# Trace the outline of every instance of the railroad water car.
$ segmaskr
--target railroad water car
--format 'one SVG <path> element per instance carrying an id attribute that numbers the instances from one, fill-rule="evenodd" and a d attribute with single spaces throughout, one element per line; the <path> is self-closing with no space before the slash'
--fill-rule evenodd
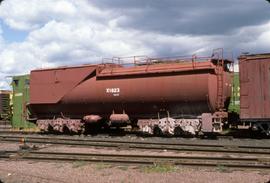
<path id="1" fill-rule="evenodd" d="M 31 113 L 30 120 L 38 125 L 41 130 L 46 131 L 52 130 L 62 132 L 66 130 L 74 132 L 84 131 L 89 124 L 100 124 L 111 127 L 120 127 L 128 125 L 137 126 L 142 132 L 151 134 L 155 133 L 168 134 L 179 134 L 186 133 L 195 135 L 201 132 L 222 132 L 224 124 L 228 123 L 227 119 L 228 115 L 227 111 L 231 93 L 231 71 L 228 69 L 232 62 L 214 54 L 213 57 L 205 57 L 153 59 L 148 58 L 143 61 L 139 61 L 134 57 L 133 67 L 129 64 L 125 66 L 113 63 L 44 69 L 35 70 L 31 71 L 30 80 L 30 101 L 28 107 Z"/>

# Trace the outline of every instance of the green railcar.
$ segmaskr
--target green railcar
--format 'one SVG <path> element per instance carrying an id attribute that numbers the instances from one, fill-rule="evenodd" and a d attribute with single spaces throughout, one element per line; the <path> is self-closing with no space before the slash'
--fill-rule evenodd
<path id="1" fill-rule="evenodd" d="M 29 112 L 26 106 L 29 101 L 29 75 L 19 75 L 21 76 L 16 76 L 12 77 L 12 82 L 13 94 L 12 101 L 13 105 L 12 108 L 13 113 L 11 122 L 13 128 L 25 129 L 30 128 L 35 128 L 35 124 L 31 123 L 27 121 L 27 117 Z"/>
<path id="2" fill-rule="evenodd" d="M 229 107 L 229 112 L 234 112 L 238 114 L 239 114 L 240 110 L 240 94 L 239 77 L 239 73 L 237 72 L 235 72 L 233 78 L 233 80 L 232 95 Z"/>

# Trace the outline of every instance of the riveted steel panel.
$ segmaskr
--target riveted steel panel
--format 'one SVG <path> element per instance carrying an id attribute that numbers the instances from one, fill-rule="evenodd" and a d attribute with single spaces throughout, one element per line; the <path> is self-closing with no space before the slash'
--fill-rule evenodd
<path id="1" fill-rule="evenodd" d="M 55 103 L 59 102 L 61 98 L 77 85 L 94 72 L 96 68 L 94 64 L 90 66 L 72 67 L 68 68 L 64 67 L 51 69 L 35 70 L 31 71 L 30 84 L 30 103 L 33 104 L 51 103 Z"/>
<path id="2" fill-rule="evenodd" d="M 37 70 L 31 73 L 31 80 L 30 87 L 31 95 L 30 106 L 34 113 L 40 118 L 47 118 L 63 114 L 68 117 L 75 118 L 93 114 L 108 117 L 114 112 L 117 113 L 123 113 L 123 111 L 132 118 L 143 118 L 147 117 L 156 118 L 158 113 L 169 111 L 173 117 L 180 117 L 185 115 L 192 116 L 197 116 L 207 112 L 214 112 L 217 108 L 217 77 L 216 70 L 217 66 L 210 60 L 206 60 L 195 64 L 191 62 L 179 63 L 164 63 L 149 65 L 144 65 L 129 67 L 96 65 L 92 66 L 72 67 L 66 67 L 62 74 L 63 80 L 59 79 L 55 82 L 54 72 L 60 69 L 42 70 Z M 231 87 L 230 74 L 224 70 L 223 96 L 226 102 L 230 97 Z M 72 82 L 66 82 L 65 76 L 69 78 L 74 78 Z M 46 80 L 40 77 L 49 78 L 41 84 L 39 80 Z M 55 89 L 55 85 L 59 85 L 59 93 Z M 68 87 L 64 86 L 68 83 Z M 68 72 L 70 75 L 66 76 Z"/>

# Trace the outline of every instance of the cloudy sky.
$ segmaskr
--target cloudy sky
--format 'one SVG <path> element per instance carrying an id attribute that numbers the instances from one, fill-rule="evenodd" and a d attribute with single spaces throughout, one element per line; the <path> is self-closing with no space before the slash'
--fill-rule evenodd
<path id="1" fill-rule="evenodd" d="M 4 0 L 0 6 L 0 89 L 8 87 L 6 76 L 28 73 L 31 69 L 51 67 L 62 65 L 73 65 L 98 62 L 104 57 L 141 55 L 160 56 L 191 55 L 195 53 L 199 55 L 210 55 L 212 49 L 221 47 L 228 51 L 233 52 L 235 58 L 242 52 L 258 53 L 265 52 L 270 52 L 270 3 L 264 0 L 145 0 L 19 0 Z"/>

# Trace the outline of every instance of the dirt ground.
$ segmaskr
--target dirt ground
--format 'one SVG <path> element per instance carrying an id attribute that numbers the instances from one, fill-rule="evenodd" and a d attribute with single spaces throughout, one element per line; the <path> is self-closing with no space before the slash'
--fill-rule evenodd
<path id="1" fill-rule="evenodd" d="M 148 167 L 142 166 L 125 166 L 109 165 L 100 163 L 96 164 L 92 164 L 84 162 L 65 163 L 45 162 L 19 161 L 8 161 L 0 160 L 0 178 L 2 182 L 9 183 L 45 183 L 64 182 L 68 183 L 73 182 L 83 183 L 87 182 L 94 183 L 133 183 L 138 182 L 157 183 L 161 183 L 165 182 L 170 183 L 188 182 L 201 183 L 206 183 L 210 182 L 215 183 L 222 182 L 239 183 L 243 182 L 244 183 L 250 182 L 251 183 L 267 183 L 270 179 L 270 172 L 262 171 L 234 171 L 220 167 L 208 169 L 164 166 L 152 166 Z"/>
<path id="2" fill-rule="evenodd" d="M 180 183 L 194 183 L 220 183 L 226 182 L 235 183 L 265 183 L 270 181 L 270 171 L 248 170 L 243 171 L 230 169 L 225 167 L 204 168 L 198 167 L 186 167 L 167 165 L 143 166 L 111 165 L 102 163 L 92 163 L 77 161 L 72 163 L 56 162 L 45 162 L 6 160 L 0 159 L 0 180 L 5 183 L 49 183 L 64 182 L 68 183 L 72 182 L 86 183 L 84 182 L 97 183 L 133 183 L 137 182 L 156 183 Z M 153 152 L 137 150 L 123 149 L 86 148 L 54 145 L 44 144 L 46 145 L 38 145 L 41 151 L 67 152 L 90 153 L 132 154 L 175 155 L 187 155 L 192 156 L 192 154 L 180 153 L 165 151 L 159 151 Z M 0 151 L 9 150 L 18 150 L 20 143 L 1 143 L 0 145 Z M 28 145 L 33 146 L 33 144 Z"/>

